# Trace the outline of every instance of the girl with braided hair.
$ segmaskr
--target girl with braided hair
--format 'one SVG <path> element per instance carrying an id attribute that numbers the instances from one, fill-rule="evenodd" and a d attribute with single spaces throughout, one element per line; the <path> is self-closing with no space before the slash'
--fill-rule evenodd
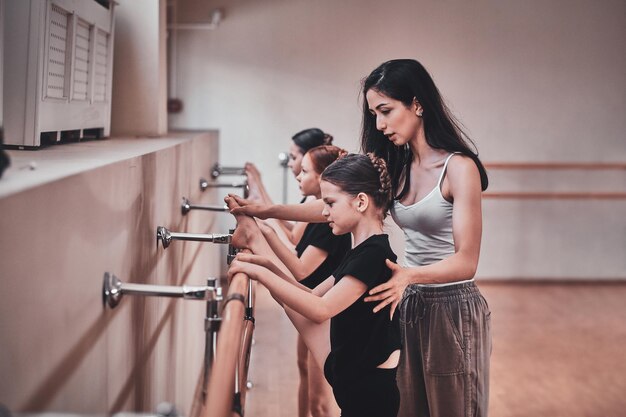
<path id="1" fill-rule="evenodd" d="M 229 276 L 241 272 L 264 285 L 282 306 L 304 340 L 316 361 L 324 370 L 324 374 L 331 386 L 343 417 L 396 417 L 399 405 L 399 395 L 396 383 L 396 370 L 400 354 L 400 331 L 398 315 L 392 317 L 389 305 L 375 313 L 364 300 L 368 291 L 386 282 L 392 274 L 386 263 L 387 258 L 395 261 L 396 256 L 391 249 L 387 235 L 383 233 L 383 220 L 390 206 L 392 188 L 385 161 L 373 155 L 349 154 L 328 166 L 322 174 L 320 185 L 324 206 L 322 213 L 335 235 L 351 233 L 354 245 L 331 276 L 310 290 L 285 274 L 268 257 L 239 253 L 229 269 Z M 237 214 L 238 224 L 252 221 L 248 216 Z M 228 199 L 231 209 L 237 208 L 234 199 Z"/>
<path id="2" fill-rule="evenodd" d="M 328 278 L 340 263 L 351 247 L 350 235 L 334 235 L 327 222 L 305 223 L 303 231 L 294 251 L 284 243 L 275 230 L 264 222 L 247 222 L 239 225 L 233 237 L 233 244 L 240 247 L 246 247 L 254 253 L 268 257 L 301 284 L 309 288 L 314 288 L 320 283 Z M 325 381 L 322 369 L 315 363 L 302 337 L 297 338 L 297 362 L 300 379 L 298 390 L 298 416 L 325 417 L 337 416 L 337 408 L 330 385 Z M 325 168 L 347 152 L 339 147 L 331 145 L 324 145 L 310 148 L 298 162 L 299 168 L 297 178 L 303 197 L 317 199 L 321 199 L 320 177 Z"/>

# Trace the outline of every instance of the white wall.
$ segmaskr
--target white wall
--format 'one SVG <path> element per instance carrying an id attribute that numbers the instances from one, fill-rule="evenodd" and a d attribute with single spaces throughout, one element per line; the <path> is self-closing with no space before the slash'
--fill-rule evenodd
<path id="1" fill-rule="evenodd" d="M 118 0 L 115 12 L 115 32 L 112 109 L 111 120 L 111 135 L 132 135 L 155 136 L 166 134 L 167 130 L 166 98 L 167 94 L 166 73 L 166 16 L 165 12 L 166 8 L 165 0 Z"/>
<path id="2" fill-rule="evenodd" d="M 170 127 L 220 128 L 222 142 L 220 162 L 237 166 L 250 159 L 260 166 L 276 200 L 280 199 L 281 170 L 277 167 L 277 153 L 287 148 L 292 134 L 303 128 L 317 126 L 334 134 L 338 145 L 357 151 L 360 120 L 359 81 L 381 62 L 397 57 L 414 57 L 426 65 L 453 110 L 469 130 L 485 161 L 585 161 L 590 162 L 625 161 L 626 101 L 626 56 L 623 52 L 626 36 L 626 3 L 621 0 L 594 2 L 584 0 L 514 1 L 364 1 L 244 0 L 220 1 L 179 0 L 179 22 L 207 21 L 211 8 L 223 7 L 225 19 L 215 31 L 181 31 L 178 36 L 176 89 L 185 106 L 182 113 L 170 116 Z M 622 259 L 626 249 L 626 220 L 614 213 L 624 213 L 624 202 L 531 202 L 485 200 L 485 232 L 479 277 L 552 277 L 605 278 L 626 277 L 626 267 Z M 566 173 L 556 185 L 588 191 L 605 185 L 605 179 L 575 181 L 578 173 Z M 568 247 L 557 254 L 558 261 L 537 250 L 555 238 L 564 239 L 563 230 L 567 230 Z M 529 190 L 543 186 L 542 180 L 527 179 L 528 172 L 515 172 L 513 182 Z M 494 191 L 506 191 L 509 181 L 497 179 L 503 172 L 492 171 Z M 625 191 L 624 170 L 618 174 L 611 191 Z M 582 266 L 591 260 L 602 261 L 602 267 L 591 270 Z M 290 179 L 290 201 L 296 201 L 297 187 Z M 570 214 L 570 221 L 555 215 L 562 211 Z M 526 233 L 535 228 L 540 234 Z"/>

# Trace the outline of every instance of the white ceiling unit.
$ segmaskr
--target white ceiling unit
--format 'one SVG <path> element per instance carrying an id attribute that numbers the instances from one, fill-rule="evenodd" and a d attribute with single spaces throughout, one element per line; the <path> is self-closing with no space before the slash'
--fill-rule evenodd
<path id="1" fill-rule="evenodd" d="M 100 0 L 22 0 L 7 2 L 5 13 L 4 105 L 5 145 L 20 148 L 36 148 L 59 142 L 71 142 L 108 136 L 110 132 L 112 65 L 114 24 L 114 1 Z"/>

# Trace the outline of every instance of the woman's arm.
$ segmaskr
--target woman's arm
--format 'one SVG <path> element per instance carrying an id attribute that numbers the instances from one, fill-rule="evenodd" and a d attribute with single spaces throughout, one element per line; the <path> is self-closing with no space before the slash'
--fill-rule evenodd
<path id="1" fill-rule="evenodd" d="M 273 251 L 281 261 L 290 271 L 293 275 L 295 279 L 299 281 L 307 277 L 320 266 L 329 255 L 326 251 L 311 245 L 307 247 L 300 258 L 284 245 L 274 230 L 269 225 L 262 224 L 260 228 L 266 240 Z"/>
<path id="2" fill-rule="evenodd" d="M 252 279 L 257 280 L 265 286 L 277 300 L 315 323 L 322 323 L 344 310 L 356 301 L 367 289 L 366 284 L 349 275 L 344 277 L 321 297 L 301 289 L 277 276 L 267 269 L 260 266 L 245 262 L 239 257 L 230 265 L 229 275 L 241 272 L 245 273 Z"/>
<path id="3" fill-rule="evenodd" d="M 475 164 L 469 157 L 453 157 L 450 161 L 447 168 L 447 183 L 449 187 L 449 193 L 453 200 L 453 217 L 452 222 L 455 247 L 455 253 L 449 257 L 433 264 L 420 267 L 403 268 L 389 261 L 387 263 L 393 273 L 389 281 L 372 289 L 365 301 L 381 301 L 374 309 L 375 313 L 390 303 L 392 316 L 406 287 L 410 284 L 424 284 L 453 282 L 470 279 L 474 277 L 478 263 L 482 230 L 481 187 L 479 172 Z"/>
<path id="4" fill-rule="evenodd" d="M 299 204 L 271 205 L 256 204 L 244 199 L 239 196 L 232 194 L 228 195 L 238 203 L 239 207 L 230 209 L 232 214 L 244 214 L 263 219 L 272 218 L 302 222 L 313 223 L 323 223 L 328 221 L 322 214 L 324 204 L 321 199 L 312 200 Z"/>

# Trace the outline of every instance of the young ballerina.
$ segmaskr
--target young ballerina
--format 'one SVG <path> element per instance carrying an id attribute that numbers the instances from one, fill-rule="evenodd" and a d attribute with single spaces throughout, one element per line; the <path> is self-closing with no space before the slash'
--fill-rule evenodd
<path id="1" fill-rule="evenodd" d="M 256 224 L 249 224 L 247 233 L 251 238 L 242 241 L 239 237 L 242 230 L 238 230 L 236 241 L 239 245 L 247 247 L 255 253 L 264 255 L 275 261 L 280 261 L 297 281 L 309 288 L 314 288 L 332 274 L 351 247 L 350 234 L 334 235 L 328 223 L 307 223 L 301 238 L 296 247 L 296 255 L 286 246 L 273 228 L 259 222 L 260 229 L 267 245 L 260 236 Z M 313 417 L 328 417 L 336 415 L 337 409 L 330 387 L 324 378 L 322 369 L 315 363 L 303 340 L 299 335 L 297 342 L 298 369 L 300 374 L 299 399 L 299 413 L 305 416 L 309 414 Z M 320 177 L 325 168 L 347 151 L 332 145 L 323 145 L 308 150 L 298 163 L 299 171 L 297 178 L 303 196 L 317 199 L 321 198 Z"/>
<path id="2" fill-rule="evenodd" d="M 396 384 L 396 371 L 400 350 L 399 320 L 396 314 L 392 320 L 388 306 L 376 314 L 364 300 L 369 290 L 387 281 L 392 271 L 386 266 L 385 259 L 397 259 L 390 247 L 388 237 L 383 231 L 383 220 L 391 200 L 391 185 L 384 161 L 373 156 L 350 154 L 330 165 L 322 174 L 320 187 L 324 204 L 323 214 L 335 235 L 350 233 L 354 240 L 354 246 L 331 276 L 311 290 L 285 275 L 267 257 L 240 253 L 231 265 L 229 275 L 242 272 L 263 284 L 283 307 L 305 341 L 310 351 L 332 386 L 342 417 L 396 417 L 400 396 Z M 237 216 L 238 227 L 251 224 L 252 219 L 242 214 Z M 233 210 L 238 204 L 230 197 L 229 204 Z"/>
<path id="3" fill-rule="evenodd" d="M 296 256 L 282 242 L 273 229 L 261 223 L 261 230 L 271 249 L 292 274 L 297 281 L 310 288 L 314 288 L 320 283 L 331 275 L 351 246 L 350 234 L 334 235 L 327 222 L 320 223 L 307 223 L 301 238 L 296 247 Z M 340 157 L 348 153 L 344 150 L 330 144 L 313 148 L 306 152 L 300 163 L 301 168 L 297 178 L 303 196 L 321 199 L 320 178 L 324 169 Z"/>
<path id="4" fill-rule="evenodd" d="M 325 132 L 318 128 L 310 128 L 301 131 L 293 135 L 288 154 L 289 157 L 288 166 L 296 178 L 301 172 L 301 165 L 304 154 L 314 147 L 326 145 L 332 145 L 333 140 L 333 136 Z M 250 199 L 266 205 L 272 205 L 273 203 L 262 181 L 260 172 L 254 164 L 248 162 L 245 166 L 245 170 L 250 191 Z M 285 235 L 288 241 L 295 245 L 299 242 L 306 226 L 306 222 L 300 222 L 292 223 L 284 220 L 276 219 L 275 223 L 282 231 Z M 303 202 L 308 198 L 305 196 L 302 201 Z M 306 417 L 305 414 L 300 417 Z"/>

